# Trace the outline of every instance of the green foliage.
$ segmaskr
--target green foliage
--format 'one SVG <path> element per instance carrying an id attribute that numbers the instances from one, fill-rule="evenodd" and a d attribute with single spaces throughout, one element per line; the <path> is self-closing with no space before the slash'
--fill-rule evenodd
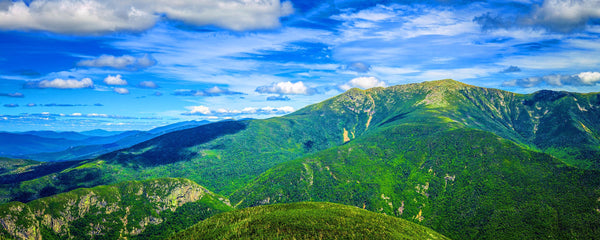
<path id="1" fill-rule="evenodd" d="M 481 131 L 462 128 L 454 129 L 452 124 L 448 127 L 442 124 L 406 124 L 384 128 L 355 140 L 343 146 L 330 149 L 276 167 L 266 172 L 253 183 L 231 196 L 232 202 L 238 202 L 240 207 L 277 203 L 304 201 L 328 201 L 363 207 L 369 210 L 397 216 L 420 223 L 452 238 L 461 239 L 529 239 L 533 238 L 556 239 L 580 239 L 593 238 L 600 233 L 600 213 L 595 210 L 600 208 L 598 186 L 600 179 L 598 172 L 568 167 L 550 156 L 525 149 L 495 135 Z"/>
<path id="2" fill-rule="evenodd" d="M 100 186 L 89 189 L 79 189 L 49 197 L 35 200 L 25 204 L 16 202 L 0 205 L 0 220 L 7 224 L 1 227 L 6 235 L 17 236 L 17 232 L 25 233 L 32 237 L 42 237 L 46 239 L 63 239 L 69 236 L 76 239 L 111 239 L 128 238 L 149 239 L 163 239 L 217 213 L 232 210 L 230 206 L 224 203 L 225 199 L 208 191 L 190 180 L 184 179 L 155 179 L 155 180 L 123 182 L 112 186 Z"/>
<path id="3" fill-rule="evenodd" d="M 367 211 L 354 207 L 331 203 L 315 202 L 300 202 L 302 203 L 280 204 L 248 208 L 217 215 L 199 223 L 193 227 L 174 236 L 170 239 L 314 239 L 447 239 L 447 238 L 425 227 L 397 218 Z"/>

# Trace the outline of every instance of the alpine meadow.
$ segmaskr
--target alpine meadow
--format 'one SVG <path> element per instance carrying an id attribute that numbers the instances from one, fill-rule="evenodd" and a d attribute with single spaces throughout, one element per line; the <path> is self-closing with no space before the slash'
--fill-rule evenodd
<path id="1" fill-rule="evenodd" d="M 403 0 L 202 0 L 155 1 L 123 0 L 0 0 L 0 240 L 100 239 L 104 240 L 255 239 L 366 239 L 447 240 L 600 239 L 600 10 L 599 0 L 507 0 L 425 1 Z"/>

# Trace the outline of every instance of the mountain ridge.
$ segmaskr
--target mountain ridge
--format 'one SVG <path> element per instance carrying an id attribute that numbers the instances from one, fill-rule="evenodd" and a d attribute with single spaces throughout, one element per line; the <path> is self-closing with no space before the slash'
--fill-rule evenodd
<path id="1" fill-rule="evenodd" d="M 39 197 L 43 188 L 55 193 L 85 187 L 161 177 L 185 177 L 231 199 L 237 208 L 268 204 L 316 200 L 341 203 L 397 216 L 429 227 L 449 237 L 462 239 L 523 238 L 573 239 L 590 238 L 600 233 L 599 191 L 600 133 L 600 93 L 586 94 L 546 91 L 529 94 L 518 94 L 496 89 L 477 87 L 451 80 L 443 80 L 364 90 L 353 89 L 322 102 L 310 105 L 285 116 L 268 119 L 218 122 L 174 132 L 52 172 L 38 178 L 2 185 L 0 193 L 4 200 L 30 201 Z M 14 177 L 17 172 L 9 171 L 1 176 Z"/>
<path id="2" fill-rule="evenodd" d="M 20 239 L 65 238 L 85 239 L 90 238 L 113 239 L 123 239 L 141 237 L 166 237 L 195 223 L 186 221 L 185 218 L 194 219 L 198 221 L 223 211 L 231 210 L 229 203 L 225 198 L 214 194 L 208 190 L 187 179 L 156 179 L 152 180 L 123 182 L 115 185 L 90 188 L 83 188 L 45 198 L 37 199 L 26 204 L 17 202 L 0 205 L 0 236 L 6 235 L 16 237 Z M 195 216 L 180 216 L 182 211 Z M 169 226 L 160 225 L 169 222 Z"/>

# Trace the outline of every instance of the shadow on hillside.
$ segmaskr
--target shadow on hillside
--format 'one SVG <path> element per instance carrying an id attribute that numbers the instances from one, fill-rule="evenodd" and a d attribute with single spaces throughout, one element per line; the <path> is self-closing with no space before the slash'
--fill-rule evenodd
<path id="1" fill-rule="evenodd" d="M 234 134 L 247 128 L 247 121 L 224 121 L 205 125 L 190 129 L 169 133 L 139 144 L 127 149 L 106 154 L 98 158 L 123 165 L 135 167 L 136 165 L 140 167 L 148 167 L 174 163 L 176 162 L 190 160 L 198 154 L 194 152 L 185 151 L 185 148 L 194 146 L 208 142 L 225 135 Z"/>
<path id="2" fill-rule="evenodd" d="M 54 173 L 60 172 L 68 168 L 73 167 L 80 165 L 82 161 L 67 161 L 65 162 L 45 162 L 29 168 L 27 171 L 13 174 L 7 174 L 0 177 L 0 185 L 17 183 L 30 180 L 44 176 Z"/>

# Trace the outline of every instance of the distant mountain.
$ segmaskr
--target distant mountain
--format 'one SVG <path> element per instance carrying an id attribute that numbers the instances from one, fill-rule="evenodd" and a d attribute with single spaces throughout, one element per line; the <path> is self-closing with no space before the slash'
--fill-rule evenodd
<path id="1" fill-rule="evenodd" d="M 475 87 L 451 80 L 436 81 L 365 90 L 352 89 L 343 94 L 285 116 L 262 120 L 224 121 L 168 133 L 125 149 L 108 153 L 91 160 L 68 162 L 49 172 L 48 163 L 35 164 L 23 169 L 6 172 L 2 177 L 8 180 L 0 188 L 0 201 L 30 201 L 50 193 L 62 192 L 78 188 L 160 177 L 181 177 L 188 178 L 220 194 L 229 196 L 238 208 L 276 203 L 316 200 L 340 203 L 397 216 L 429 227 L 451 238 L 466 239 L 512 238 L 585 239 L 600 235 L 600 193 L 597 189 L 600 184 L 600 94 L 542 91 L 531 94 L 517 94 L 495 89 Z"/>
<path id="2" fill-rule="evenodd" d="M 208 123 L 208 121 L 186 121 L 152 129 L 148 131 L 138 131 L 110 132 L 102 130 L 95 130 L 78 133 L 72 132 L 34 131 L 16 133 L 4 132 L 0 132 L 0 155 L 15 158 L 22 158 L 33 159 L 39 161 L 59 161 L 78 160 L 96 157 L 101 154 L 125 148 L 169 132 L 199 126 Z"/>
<path id="3" fill-rule="evenodd" d="M 229 212 L 211 217 L 186 230 L 181 232 L 170 238 L 174 240 L 225 239 L 429 239 L 433 240 L 440 239 L 449 239 L 442 235 L 422 226 L 402 219 L 375 213 L 354 207 L 331 203 L 313 202 L 301 202 L 303 203 L 281 204 L 250 208 Z"/>
<path id="4" fill-rule="evenodd" d="M 100 129 L 94 129 L 96 130 L 91 130 L 79 132 L 81 134 L 89 136 L 97 136 L 101 137 L 106 136 L 111 136 L 119 134 L 125 132 L 123 131 L 108 131 Z"/>
<path id="5" fill-rule="evenodd" d="M 93 135 L 88 135 L 81 133 L 70 131 L 66 132 L 44 131 L 28 131 L 26 132 L 18 132 L 18 134 L 32 135 L 45 138 L 63 139 L 74 140 L 83 140 L 88 138 Z"/>
<path id="6" fill-rule="evenodd" d="M 232 210 L 226 199 L 212 193 L 206 189 L 189 180 L 183 179 L 156 179 L 156 180 L 125 182 L 110 186 L 101 186 L 88 189 L 80 189 L 33 201 L 26 204 L 16 202 L 0 205 L 0 236 L 22 239 L 163 239 L 217 213 Z"/>

